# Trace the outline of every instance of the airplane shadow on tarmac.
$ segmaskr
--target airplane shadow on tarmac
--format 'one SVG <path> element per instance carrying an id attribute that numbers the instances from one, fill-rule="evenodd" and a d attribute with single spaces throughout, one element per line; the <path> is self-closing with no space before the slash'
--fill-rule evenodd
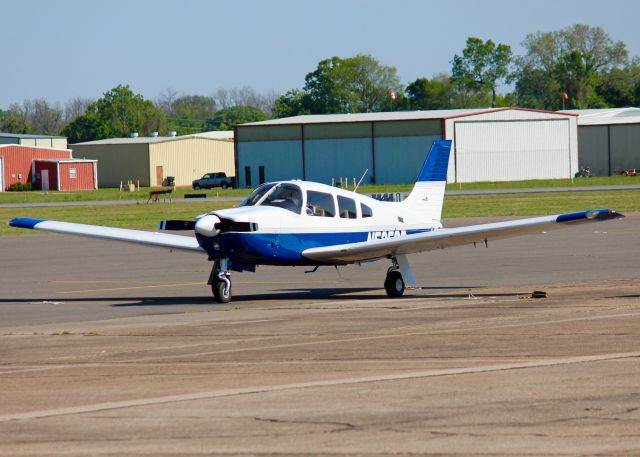
<path id="1" fill-rule="evenodd" d="M 301 288 L 279 289 L 257 294 L 235 294 L 230 305 L 239 306 L 243 304 L 259 304 L 263 302 L 295 302 L 292 304 L 304 304 L 311 300 L 327 300 L 333 302 L 337 302 L 349 300 L 373 300 L 388 299 L 394 301 L 413 298 L 432 299 L 458 299 L 479 298 L 520 296 L 529 294 L 522 292 L 485 293 L 477 292 L 484 286 L 442 286 L 438 287 L 421 287 L 407 290 L 402 298 L 389 298 L 382 288 Z M 0 303 L 88 303 L 108 303 L 112 307 L 135 307 L 204 305 L 208 306 L 217 304 L 212 296 L 132 296 L 128 297 L 49 297 L 27 298 L 0 298 Z M 441 293 L 433 293 L 437 291 L 444 291 Z"/>

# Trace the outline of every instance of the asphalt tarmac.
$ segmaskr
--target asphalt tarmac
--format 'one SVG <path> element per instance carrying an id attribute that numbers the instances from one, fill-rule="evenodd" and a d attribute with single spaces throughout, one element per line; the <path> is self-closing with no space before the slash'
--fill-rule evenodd
<path id="1" fill-rule="evenodd" d="M 420 287 L 399 299 L 387 299 L 382 288 L 387 262 L 304 273 L 303 269 L 260 267 L 257 272 L 233 275 L 234 301 L 228 305 L 214 304 L 206 281 L 210 267 L 204 256 L 60 235 L 0 236 L 3 265 L 0 277 L 0 455 L 385 455 L 434 453 L 448 455 L 640 455 L 640 213 L 624 219 L 491 243 L 488 248 L 467 246 L 410 256 Z M 530 299 L 532 290 L 546 290 L 547 299 Z M 484 222 L 476 219 L 449 221 L 449 225 Z"/>

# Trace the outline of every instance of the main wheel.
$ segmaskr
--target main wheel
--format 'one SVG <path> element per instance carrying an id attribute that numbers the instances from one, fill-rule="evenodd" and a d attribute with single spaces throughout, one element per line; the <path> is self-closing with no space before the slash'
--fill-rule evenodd
<path id="1" fill-rule="evenodd" d="M 231 299 L 231 284 L 225 294 L 225 290 L 226 284 L 222 279 L 218 279 L 211 284 L 213 294 L 215 298 L 218 303 L 229 303 Z"/>
<path id="2" fill-rule="evenodd" d="M 403 295 L 405 289 L 405 285 L 404 281 L 400 272 L 395 269 L 387 274 L 384 284 L 384 286 L 388 296 L 393 297 L 399 297 Z"/>
<path id="3" fill-rule="evenodd" d="M 200 185 L 196 184 L 194 186 L 193 184 L 193 189 L 196 190 L 200 190 Z"/>
<path id="4" fill-rule="evenodd" d="M 224 182 L 221 184 L 221 188 L 223 189 L 227 189 L 228 185 L 226 182 Z"/>

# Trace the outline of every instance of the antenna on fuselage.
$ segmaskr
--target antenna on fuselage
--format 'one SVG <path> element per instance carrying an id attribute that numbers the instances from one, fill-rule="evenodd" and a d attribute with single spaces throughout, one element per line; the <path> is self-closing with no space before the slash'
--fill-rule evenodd
<path id="1" fill-rule="evenodd" d="M 366 175 L 368 171 L 368 169 L 366 169 L 354 189 L 354 192 L 356 192 L 359 186 Z"/>

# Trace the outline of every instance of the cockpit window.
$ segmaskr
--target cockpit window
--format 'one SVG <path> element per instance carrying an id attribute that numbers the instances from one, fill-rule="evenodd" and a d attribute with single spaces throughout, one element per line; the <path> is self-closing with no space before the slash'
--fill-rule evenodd
<path id="1" fill-rule="evenodd" d="M 293 212 L 297 214 L 300 214 L 302 206 L 302 193 L 299 187 L 295 185 L 286 183 L 281 183 L 271 192 L 267 196 L 265 200 L 261 204 L 261 206 L 273 206 L 282 208 Z"/>
<path id="2" fill-rule="evenodd" d="M 275 183 L 270 183 L 259 186 L 239 205 L 242 206 L 254 206 L 269 190 L 275 186 Z"/>

